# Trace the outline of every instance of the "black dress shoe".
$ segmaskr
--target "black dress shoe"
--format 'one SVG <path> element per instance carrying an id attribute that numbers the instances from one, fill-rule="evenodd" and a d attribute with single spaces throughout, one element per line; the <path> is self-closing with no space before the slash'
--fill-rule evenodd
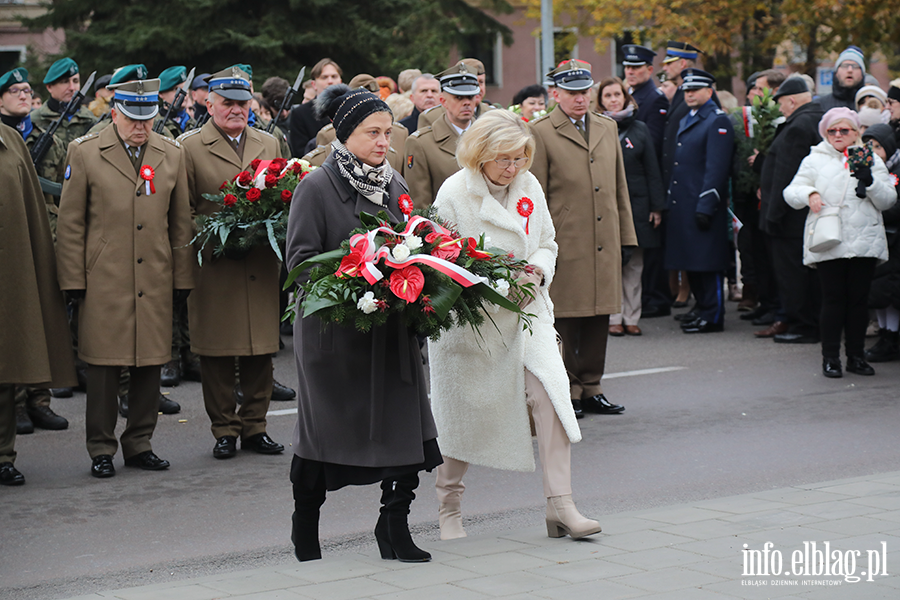
<path id="1" fill-rule="evenodd" d="M 116 474 L 112 455 L 98 455 L 92 459 L 91 475 L 97 478 L 107 478 L 112 477 Z"/>
<path id="2" fill-rule="evenodd" d="M 181 381 L 181 377 L 180 360 L 174 359 L 164 364 L 161 370 L 161 386 L 166 387 L 174 387 L 179 385 Z"/>
<path id="3" fill-rule="evenodd" d="M 34 426 L 28 415 L 26 408 L 24 404 L 18 404 L 15 406 L 16 426 L 16 431 L 17 435 L 22 435 L 34 433 Z"/>
<path id="4" fill-rule="evenodd" d="M 25 478 L 14 466 L 12 462 L 0 463 L 0 485 L 13 486 L 23 485 L 25 482 Z"/>
<path id="5" fill-rule="evenodd" d="M 819 343 L 819 338 L 813 336 L 796 333 L 787 332 L 783 333 L 777 334 L 773 337 L 775 343 L 796 344 L 815 344 Z"/>
<path id="6" fill-rule="evenodd" d="M 612 404 L 603 394 L 599 394 L 589 398 L 583 399 L 581 401 L 583 411 L 600 414 L 617 414 L 621 413 L 625 410 L 624 406 Z"/>
<path id="7" fill-rule="evenodd" d="M 761 305 L 759 305 L 754 309 L 739 316 L 740 320 L 752 321 L 761 317 L 765 315 L 770 312 L 770 309 Z"/>
<path id="8" fill-rule="evenodd" d="M 295 390 L 281 384 L 273 379 L 273 387 L 271 399 L 273 401 L 287 401 L 296 398 L 296 394 Z"/>
<path id="9" fill-rule="evenodd" d="M 831 378 L 842 378 L 842 370 L 840 358 L 835 358 L 823 357 L 823 362 L 822 367 L 824 376 Z"/>
<path id="10" fill-rule="evenodd" d="M 720 332 L 724 331 L 724 323 L 717 323 L 709 322 L 703 319 L 699 319 L 694 322 L 688 327 L 683 328 L 683 332 L 687 334 L 702 333 Z"/>
<path id="11" fill-rule="evenodd" d="M 689 302 L 688 300 L 683 301 L 679 301 L 677 300 L 672 303 L 672 308 L 675 309 L 679 309 L 684 308 L 688 306 Z"/>
<path id="12" fill-rule="evenodd" d="M 277 454 L 284 451 L 284 445 L 275 442 L 264 432 L 242 439 L 241 448 L 245 450 L 251 450 L 258 453 L 265 454 Z"/>
<path id="13" fill-rule="evenodd" d="M 125 459 L 124 462 L 125 466 L 136 467 L 146 470 L 163 470 L 169 468 L 170 464 L 167 460 L 160 459 L 156 454 L 149 450 Z"/>
<path id="14" fill-rule="evenodd" d="M 704 319 L 697 317 L 693 319 L 688 321 L 682 321 L 679 325 L 682 330 L 689 328 L 694 327 L 700 322 Z"/>
<path id="15" fill-rule="evenodd" d="M 574 413 L 577 419 L 584 419 L 584 413 L 581 406 L 581 399 L 571 399 L 572 404 Z"/>
<path id="16" fill-rule="evenodd" d="M 847 357 L 846 371 L 860 375 L 871 376 L 875 374 L 874 369 L 861 357 Z"/>
<path id="17" fill-rule="evenodd" d="M 682 322 L 689 322 L 695 320 L 699 318 L 699 314 L 694 310 L 688 312 L 675 315 L 674 320 Z"/>
<path id="18" fill-rule="evenodd" d="M 236 436 L 223 436 L 218 438 L 213 450 L 213 456 L 218 459 L 226 459 L 236 456 Z"/>
<path id="19" fill-rule="evenodd" d="M 70 386 L 65 388 L 51 388 L 50 391 L 52 397 L 57 398 L 68 398 L 73 397 L 73 390 Z"/>
<path id="20" fill-rule="evenodd" d="M 124 394 L 126 395 L 119 396 L 118 399 L 119 408 L 118 411 L 120 416 L 124 418 L 128 418 L 128 394 Z"/>
<path id="21" fill-rule="evenodd" d="M 752 320 L 752 324 L 756 326 L 761 326 L 770 325 L 774 324 L 777 319 L 775 313 L 770 311 L 763 315 Z"/>
<path id="22" fill-rule="evenodd" d="M 667 316 L 671 315 L 671 309 L 667 306 L 649 306 L 642 309 L 641 318 L 651 318 Z"/>
<path id="23" fill-rule="evenodd" d="M 191 355 L 190 352 L 185 352 L 183 356 L 181 366 L 181 376 L 182 380 L 189 381 L 201 382 L 201 373 L 199 361 L 195 355 Z"/>
<path id="24" fill-rule="evenodd" d="M 181 410 L 180 404 L 168 398 L 160 392 L 158 406 L 159 412 L 165 415 L 178 414 Z"/>
<path id="25" fill-rule="evenodd" d="M 49 430 L 64 430 L 68 428 L 69 424 L 67 419 L 58 415 L 48 406 L 36 406 L 32 407 L 27 407 L 27 413 L 33 424 L 37 427 Z"/>

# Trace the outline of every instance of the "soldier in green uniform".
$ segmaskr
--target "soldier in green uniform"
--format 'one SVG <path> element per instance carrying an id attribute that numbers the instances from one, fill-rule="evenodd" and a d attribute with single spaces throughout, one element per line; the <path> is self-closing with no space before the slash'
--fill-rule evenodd
<path id="1" fill-rule="evenodd" d="M 29 114 L 33 95 L 33 91 L 28 80 L 28 71 L 23 68 L 17 68 L 0 76 L 0 121 L 16 130 L 22 137 L 29 151 L 44 131 L 33 124 Z M 54 412 L 50 407 L 50 389 L 30 386 L 16 386 L 15 393 L 16 426 L 18 435 L 32 433 L 35 426 L 45 429 L 61 430 L 68 428 L 68 421 Z M 65 166 L 65 150 L 55 136 L 53 142 L 46 154 L 36 167 L 39 175 L 51 182 L 61 183 Z M 58 197 L 54 199 L 51 194 L 45 193 L 44 198 L 51 224 L 51 231 L 55 239 L 55 231 Z M 69 339 L 62 339 L 57 342 L 64 345 L 69 344 Z"/>
<path id="2" fill-rule="evenodd" d="M 49 99 L 42 106 L 31 113 L 31 122 L 42 130 L 48 130 L 51 123 L 57 120 L 73 96 L 79 91 L 81 84 L 78 65 L 70 58 L 63 58 L 53 64 L 48 71 L 43 81 L 50 95 Z M 56 133 L 65 148 L 75 139 L 87 133 L 98 119 L 86 107 L 81 106 L 75 114 L 62 122 Z"/>
<path id="3" fill-rule="evenodd" d="M 156 121 L 163 120 L 175 98 L 180 87 L 184 85 L 187 79 L 187 68 L 183 66 L 173 66 L 162 71 L 158 77 L 160 81 L 160 90 L 159 94 L 160 104 L 160 111 Z M 177 113 L 173 112 L 165 126 L 166 131 L 171 134 L 173 138 L 196 127 L 196 124 L 182 104 L 182 108 Z"/>

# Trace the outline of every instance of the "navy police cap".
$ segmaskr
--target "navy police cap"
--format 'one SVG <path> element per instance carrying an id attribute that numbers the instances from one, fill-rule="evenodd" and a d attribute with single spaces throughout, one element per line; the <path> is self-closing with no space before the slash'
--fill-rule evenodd
<path id="1" fill-rule="evenodd" d="M 623 45 L 623 50 L 624 56 L 622 64 L 625 66 L 633 66 L 652 65 L 656 55 L 654 51 L 646 47 L 634 44 Z"/>
<path id="2" fill-rule="evenodd" d="M 683 90 L 691 90 L 705 88 L 711 88 L 715 83 L 715 78 L 709 73 L 700 69 L 694 68 L 683 69 L 680 75 L 683 82 L 681 86 Z"/>

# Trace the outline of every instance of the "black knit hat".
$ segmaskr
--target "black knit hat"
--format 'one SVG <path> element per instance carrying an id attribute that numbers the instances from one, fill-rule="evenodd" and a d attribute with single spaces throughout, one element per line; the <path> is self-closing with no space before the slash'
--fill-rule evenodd
<path id="1" fill-rule="evenodd" d="M 900 88 L 893 85 L 891 85 L 887 93 L 887 97 L 896 101 L 900 101 Z"/>
<path id="2" fill-rule="evenodd" d="M 317 118 L 322 119 L 326 117 L 330 118 L 334 126 L 336 137 L 343 144 L 358 126 L 369 116 L 378 112 L 386 112 L 392 115 L 390 108 L 380 97 L 362 88 L 352 90 L 349 86 L 341 84 L 328 87 L 316 100 L 315 110 Z"/>
<path id="3" fill-rule="evenodd" d="M 870 139 L 875 139 L 885 150 L 887 157 L 890 158 L 897 151 L 898 147 L 894 137 L 894 132 L 890 125 L 879 123 L 867 128 L 862 137 L 863 141 Z"/>

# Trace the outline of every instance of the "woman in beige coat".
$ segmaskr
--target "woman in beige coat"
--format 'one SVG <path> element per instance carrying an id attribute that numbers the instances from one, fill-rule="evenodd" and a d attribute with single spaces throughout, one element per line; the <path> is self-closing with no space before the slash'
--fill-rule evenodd
<path id="1" fill-rule="evenodd" d="M 517 314 L 497 308 L 489 315 L 498 328 L 485 324 L 478 335 L 469 328 L 458 328 L 443 334 L 440 340 L 430 344 L 432 406 L 444 458 L 437 475 L 437 492 L 440 502 L 441 539 L 464 537 L 459 503 L 465 486 L 461 481 L 470 463 L 510 470 L 527 471 L 535 469 L 528 412 L 532 414 L 537 435 L 547 504 L 547 524 L 549 536 L 579 538 L 601 531 L 598 523 L 581 516 L 571 498 L 570 444 L 582 438 L 568 394 L 568 380 L 555 338 L 553 305 L 548 292 L 555 270 L 557 249 L 553 224 L 538 180 L 527 171 L 534 153 L 534 140 L 524 122 L 505 111 L 491 111 L 479 119 L 461 140 L 456 156 L 463 170 L 445 180 L 434 205 L 441 217 L 457 225 L 460 235 L 478 237 L 483 234 L 490 238 L 487 246 L 500 248 L 533 265 L 533 272 L 522 274 L 522 281 L 534 284 L 535 297 L 517 300 L 533 315 L 532 331 L 523 331 Z M 527 203 L 534 208 L 526 218 L 523 213 Z"/>

